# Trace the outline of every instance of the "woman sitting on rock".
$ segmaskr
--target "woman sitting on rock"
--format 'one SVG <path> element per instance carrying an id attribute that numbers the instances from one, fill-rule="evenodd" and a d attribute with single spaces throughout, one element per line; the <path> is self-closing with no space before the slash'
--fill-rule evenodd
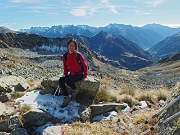
<path id="1" fill-rule="evenodd" d="M 81 80 L 86 80 L 88 72 L 88 67 L 86 62 L 82 54 L 81 54 L 77 52 L 78 46 L 78 45 L 75 39 L 71 39 L 67 44 L 68 52 L 65 53 L 62 58 L 64 67 L 64 76 L 59 79 L 59 85 L 62 91 L 62 93 L 64 97 L 64 101 L 61 107 L 66 107 L 70 101 L 75 99 L 78 92 L 77 88 L 75 84 L 75 82 L 77 82 Z M 68 95 L 68 92 L 66 88 L 65 83 L 72 88 L 73 91 L 72 95 Z"/>

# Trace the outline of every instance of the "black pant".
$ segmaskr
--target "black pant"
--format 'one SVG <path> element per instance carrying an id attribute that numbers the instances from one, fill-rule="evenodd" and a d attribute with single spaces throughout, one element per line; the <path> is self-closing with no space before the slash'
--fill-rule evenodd
<path id="1" fill-rule="evenodd" d="M 81 74 L 76 74 L 72 75 L 68 75 L 63 77 L 60 77 L 59 81 L 59 85 L 62 91 L 63 96 L 68 96 L 68 93 L 66 88 L 65 83 L 69 86 L 74 90 L 76 90 L 77 86 L 76 88 L 75 82 L 77 82 L 83 79 L 84 77 L 83 76 L 85 75 Z"/>

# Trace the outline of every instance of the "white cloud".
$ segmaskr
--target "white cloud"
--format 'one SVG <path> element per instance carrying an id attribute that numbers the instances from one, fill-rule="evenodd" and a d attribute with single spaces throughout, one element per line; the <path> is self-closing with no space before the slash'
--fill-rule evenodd
<path id="1" fill-rule="evenodd" d="M 170 0 L 135 0 L 135 1 L 140 3 L 144 3 L 153 7 L 157 7 L 157 6 L 166 2 Z"/>
<path id="2" fill-rule="evenodd" d="M 153 13 L 151 12 L 153 11 L 147 11 L 149 12 L 145 11 L 136 10 L 135 13 L 138 15 L 144 15 L 155 14 Z"/>
<path id="3" fill-rule="evenodd" d="M 101 9 L 104 9 L 105 11 L 109 10 L 110 12 L 114 14 L 118 14 L 118 11 L 116 10 L 116 6 L 111 3 L 110 0 L 101 0 L 98 2 L 97 0 L 96 2 L 94 1 L 86 0 L 86 1 L 79 6 L 78 6 L 70 11 L 71 14 L 76 16 L 80 16 L 91 15 L 91 16 L 96 12 Z M 73 2 L 72 5 L 74 5 Z"/>
<path id="4" fill-rule="evenodd" d="M 116 11 L 116 6 L 111 3 L 110 4 L 110 0 L 101 0 L 101 3 L 99 4 L 101 4 L 105 7 L 109 9 L 111 12 L 115 14 L 119 14 L 117 10 Z"/>
<path id="5" fill-rule="evenodd" d="M 74 9 L 70 11 L 71 14 L 75 16 L 84 16 L 88 13 L 86 13 L 86 9 L 82 8 L 76 8 L 78 9 Z"/>
<path id="6" fill-rule="evenodd" d="M 89 13 L 91 16 L 95 13 L 93 12 L 96 12 L 96 8 L 91 8 L 89 12 Z"/>
<path id="7" fill-rule="evenodd" d="M 34 3 L 39 1 L 37 0 L 10 0 L 10 2 L 15 3 Z"/>

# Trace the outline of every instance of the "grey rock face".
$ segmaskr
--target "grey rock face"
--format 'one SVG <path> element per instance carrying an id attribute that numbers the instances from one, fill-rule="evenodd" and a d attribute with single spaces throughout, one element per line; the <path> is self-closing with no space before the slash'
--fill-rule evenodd
<path id="1" fill-rule="evenodd" d="M 52 116 L 49 114 L 45 112 L 40 112 L 30 111 L 26 113 L 25 113 L 23 117 L 25 121 L 25 126 L 38 126 L 36 127 L 41 126 L 45 124 L 52 119 Z"/>
<path id="2" fill-rule="evenodd" d="M 9 100 L 10 96 L 10 95 L 9 92 L 10 94 L 13 90 L 16 91 L 24 91 L 30 88 L 30 86 L 24 78 L 20 76 L 19 77 L 15 76 L 10 75 L 12 76 L 4 76 L 0 78 L 0 100 L 1 102 L 5 102 Z"/>
<path id="3" fill-rule="evenodd" d="M 90 76 L 88 76 L 88 80 L 84 82 L 85 81 L 80 81 L 75 83 L 77 87 L 77 88 L 79 91 L 77 96 L 77 100 L 78 102 L 78 97 L 80 97 L 84 104 L 85 103 L 89 103 L 91 104 L 93 99 L 94 99 L 97 92 L 99 88 L 100 84 L 100 82 L 94 78 Z M 43 80 L 41 84 L 44 88 L 45 89 L 42 89 L 40 93 L 42 94 L 53 93 L 55 92 L 53 91 L 57 88 L 58 84 L 58 79 L 60 78 L 56 79 L 58 78 L 52 79 L 51 78 L 47 80 Z M 72 90 L 71 88 L 67 86 L 68 93 L 71 94 Z"/>
<path id="4" fill-rule="evenodd" d="M 114 103 L 109 103 L 105 104 L 100 104 L 94 105 L 96 104 L 92 105 L 91 105 L 90 109 L 91 107 L 91 118 L 92 118 L 97 115 L 105 113 L 111 111 L 115 110 L 117 108 L 122 109 L 126 108 L 127 105 L 126 104 Z"/>
<path id="5" fill-rule="evenodd" d="M 14 116 L 6 120 L 0 121 L 0 131 L 3 132 L 8 132 L 20 127 L 21 127 L 21 124 L 19 119 L 18 116 Z"/>
<path id="6" fill-rule="evenodd" d="M 12 135 L 28 135 L 27 131 L 25 130 L 27 129 L 22 128 L 18 128 L 16 129 L 9 134 Z"/>

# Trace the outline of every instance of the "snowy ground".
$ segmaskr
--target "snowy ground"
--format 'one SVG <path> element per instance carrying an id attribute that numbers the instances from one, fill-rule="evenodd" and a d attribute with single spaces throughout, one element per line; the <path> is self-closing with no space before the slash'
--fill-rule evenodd
<path id="1" fill-rule="evenodd" d="M 78 118 L 80 117 L 78 113 L 78 109 L 80 105 L 75 101 L 70 101 L 69 105 L 67 107 L 61 108 L 61 105 L 63 101 L 63 96 L 54 96 L 51 94 L 44 94 L 46 95 L 39 94 L 40 90 L 34 90 L 36 91 L 27 92 L 23 97 L 16 99 L 16 102 L 20 102 L 21 104 L 25 104 L 29 105 L 33 108 L 42 110 L 46 111 L 55 117 L 62 119 L 63 119 L 65 123 L 65 121 L 69 121 L 73 118 L 78 117 Z"/>
<path id="2" fill-rule="evenodd" d="M 52 115 L 57 118 L 59 118 L 63 121 L 61 122 L 69 122 L 76 118 L 80 118 L 79 113 L 78 115 L 78 111 L 80 104 L 75 101 L 70 101 L 70 102 L 67 107 L 62 108 L 61 105 L 63 101 L 63 96 L 54 96 L 51 94 L 44 94 L 46 95 L 39 94 L 40 90 L 33 90 L 35 91 L 27 92 L 23 97 L 16 99 L 16 102 L 20 102 L 21 105 L 26 104 L 31 106 L 32 108 L 37 109 L 43 110 L 46 111 Z M 42 133 L 43 129 L 49 126 L 55 126 L 51 123 L 47 123 L 47 124 L 42 126 L 38 128 L 37 129 L 38 132 Z"/>
<path id="3" fill-rule="evenodd" d="M 73 119 L 80 118 L 79 113 L 78 115 L 78 110 L 80 106 L 80 104 L 75 101 L 70 101 L 70 102 L 67 107 L 62 108 L 61 105 L 63 101 L 63 96 L 54 96 L 51 94 L 44 94 L 46 95 L 39 94 L 40 90 L 33 90 L 35 91 L 27 92 L 23 97 L 16 99 L 16 102 L 20 102 L 21 105 L 26 104 L 31 106 L 32 108 L 46 111 L 55 117 L 61 119 L 63 123 L 64 122 L 71 122 Z M 105 116 L 103 114 L 96 116 L 92 119 L 95 121 L 105 120 L 108 119 L 113 116 L 117 115 L 117 112 L 113 111 L 108 113 L 110 114 Z M 42 133 L 43 129 L 47 127 L 48 126 L 53 126 L 53 124 L 49 123 L 45 124 L 47 125 L 42 126 L 37 129 L 38 132 Z M 141 108 L 147 107 L 147 106 L 146 102 L 142 101 L 141 104 L 142 102 Z M 126 111 L 130 109 L 130 107 L 128 106 L 122 111 Z"/>

